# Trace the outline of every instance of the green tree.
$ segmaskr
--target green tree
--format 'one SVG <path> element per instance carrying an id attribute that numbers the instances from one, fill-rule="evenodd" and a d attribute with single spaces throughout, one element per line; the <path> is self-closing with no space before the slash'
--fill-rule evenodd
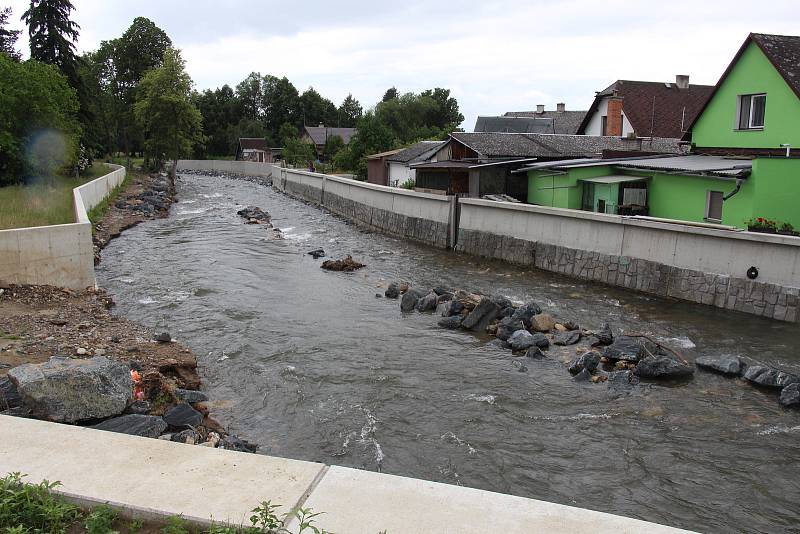
<path id="1" fill-rule="evenodd" d="M 168 48 L 164 54 L 162 65 L 147 72 L 141 81 L 134 108 L 135 117 L 145 134 L 145 148 L 148 155 L 158 163 L 168 159 L 172 160 L 172 172 L 174 176 L 178 158 L 191 153 L 194 146 L 202 140 L 202 116 L 191 100 L 192 81 L 185 69 L 185 63 L 177 49 Z"/>
<path id="2" fill-rule="evenodd" d="M 233 154 L 239 137 L 263 137 L 265 132 L 263 126 L 260 122 L 249 119 L 241 119 L 239 112 L 239 102 L 232 88 L 228 84 L 213 91 L 207 89 L 201 93 L 193 93 L 192 99 L 203 117 L 204 132 L 207 138 L 204 151 L 200 152 L 201 156 L 211 155 L 224 156 Z"/>
<path id="3" fill-rule="evenodd" d="M 4 54 L 0 54 L 0 185 L 19 182 L 28 177 L 50 178 L 59 167 L 71 167 L 75 162 L 78 141 L 81 129 L 76 117 L 79 106 L 75 90 L 69 86 L 67 80 L 55 67 L 36 61 L 16 62 Z"/>
<path id="4" fill-rule="evenodd" d="M 361 178 L 365 178 L 367 173 L 366 156 L 392 149 L 400 144 L 400 142 L 390 127 L 382 121 L 380 116 L 374 110 L 368 110 L 357 123 L 357 132 L 348 145 L 347 151 L 334 160 L 337 166 L 354 171 Z"/>
<path id="5" fill-rule="evenodd" d="M 384 95 L 382 99 L 382 102 L 386 102 L 393 99 L 398 98 L 399 94 L 397 89 L 395 89 L 397 88 L 393 86 L 387 90 Z"/>
<path id="6" fill-rule="evenodd" d="M 345 145 L 343 140 L 340 136 L 336 135 L 332 135 L 327 138 L 323 151 L 323 159 L 326 161 L 331 161 L 334 157 Z"/>
<path id="7" fill-rule="evenodd" d="M 355 127 L 358 121 L 363 116 L 363 110 L 359 102 L 350 93 L 344 100 L 338 110 L 338 126 L 343 127 Z"/>
<path id="8" fill-rule="evenodd" d="M 7 7 L 0 10 L 0 53 L 4 53 L 16 61 L 21 61 L 21 56 L 19 52 L 16 48 L 16 42 L 21 30 L 7 30 L 8 20 L 12 13 L 11 8 Z"/>
<path id="9" fill-rule="evenodd" d="M 315 149 L 313 145 L 302 140 L 298 136 L 298 131 L 296 127 L 290 123 L 284 123 L 279 130 L 280 139 L 283 146 L 282 156 L 286 162 L 293 165 L 302 166 L 311 164 L 316 158 Z"/>
<path id="10" fill-rule="evenodd" d="M 236 86 L 236 95 L 239 104 L 241 117 L 246 119 L 255 120 L 261 120 L 263 117 L 263 87 L 262 89 L 263 80 L 261 74 L 256 72 L 251 72 L 248 77 Z"/>
<path id="11" fill-rule="evenodd" d="M 262 105 L 264 112 L 264 123 L 271 140 L 276 140 L 280 126 L 288 122 L 298 127 L 303 126 L 301 104 L 299 94 L 296 88 L 286 77 L 280 78 L 268 75 L 263 78 Z"/>
<path id="12" fill-rule="evenodd" d="M 73 87 L 77 87 L 77 61 L 75 50 L 80 27 L 69 18 L 74 7 L 69 0 L 31 0 L 29 8 L 22 16 L 29 29 L 31 58 L 39 61 L 57 66 L 62 73 L 66 75 Z"/>
<path id="13" fill-rule="evenodd" d="M 335 105 L 329 100 L 321 96 L 312 86 L 298 97 L 304 125 L 315 126 L 319 125 L 334 126 L 337 124 L 337 117 L 338 111 Z"/>

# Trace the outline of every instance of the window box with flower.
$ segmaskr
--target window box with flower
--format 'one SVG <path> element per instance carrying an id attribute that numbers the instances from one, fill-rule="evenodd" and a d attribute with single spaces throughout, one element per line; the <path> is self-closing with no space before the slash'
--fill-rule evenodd
<path id="1" fill-rule="evenodd" d="M 745 222 L 749 231 L 754 232 L 775 234 L 777 231 L 777 221 L 772 220 L 761 217 L 757 217 L 746 221 Z"/>

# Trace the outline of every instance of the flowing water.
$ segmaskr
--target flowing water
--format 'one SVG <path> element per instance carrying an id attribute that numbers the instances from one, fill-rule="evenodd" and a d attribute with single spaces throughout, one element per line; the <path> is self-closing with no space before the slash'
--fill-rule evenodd
<path id="1" fill-rule="evenodd" d="M 800 530 L 800 413 L 781 409 L 775 393 L 762 391 L 739 381 L 699 371 L 690 382 L 667 385 L 640 385 L 628 391 L 613 391 L 606 384 L 574 383 L 563 362 L 575 349 L 551 350 L 546 361 L 517 358 L 483 337 L 439 329 L 432 314 L 400 314 L 398 301 L 378 298 L 389 281 L 404 279 L 424 288 L 439 285 L 505 295 L 516 301 L 536 300 L 547 312 L 594 329 L 609 321 L 615 331 L 646 332 L 682 350 L 687 356 L 736 354 L 800 373 L 799 327 L 696 305 L 674 302 L 410 243 L 360 230 L 333 215 L 259 185 L 221 177 L 181 176 L 170 217 L 131 228 L 107 247 L 98 271 L 99 283 L 110 290 L 118 304 L 115 312 L 157 329 L 166 329 L 196 352 L 214 415 L 232 431 L 260 445 L 262 453 L 373 470 L 514 494 L 711 532 Z M 349 254 L 369 266 L 352 274 L 326 272 L 306 252 L 323 247 L 330 258 Z M 270 212 L 286 239 L 276 240 L 264 226 L 244 225 L 235 212 L 243 205 L 256 205 Z"/>

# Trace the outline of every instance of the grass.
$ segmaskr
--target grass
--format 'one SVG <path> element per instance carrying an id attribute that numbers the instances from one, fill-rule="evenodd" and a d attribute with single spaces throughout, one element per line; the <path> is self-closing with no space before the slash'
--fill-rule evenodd
<path id="1" fill-rule="evenodd" d="M 89 219 L 94 227 L 103 217 L 109 206 L 115 202 L 121 191 L 125 189 L 130 184 L 132 174 L 136 171 L 127 171 L 125 178 L 120 184 L 115 187 L 109 195 L 87 213 Z"/>
<path id="2" fill-rule="evenodd" d="M 44 481 L 38 484 L 27 484 L 20 473 L 12 473 L 0 479 L 0 534 L 127 534 L 142 533 L 179 534 L 296 534 L 287 529 L 284 522 L 277 514 L 278 506 L 266 500 L 252 510 L 251 527 L 233 527 L 215 524 L 207 529 L 199 530 L 181 517 L 172 516 L 159 523 L 145 524 L 140 520 L 125 520 L 110 506 L 102 505 L 88 511 L 82 510 L 52 492 L 61 483 Z M 299 522 L 297 534 L 333 534 L 316 526 L 316 518 L 322 513 L 315 513 L 310 509 L 300 508 L 293 516 Z"/>
<path id="3" fill-rule="evenodd" d="M 75 222 L 73 207 L 72 189 L 106 174 L 110 171 L 109 167 L 99 163 L 92 165 L 80 178 L 58 176 L 47 184 L 43 182 L 12 186 L 0 187 L 0 229 L 21 228 L 36 226 L 60 224 L 66 224 Z"/>

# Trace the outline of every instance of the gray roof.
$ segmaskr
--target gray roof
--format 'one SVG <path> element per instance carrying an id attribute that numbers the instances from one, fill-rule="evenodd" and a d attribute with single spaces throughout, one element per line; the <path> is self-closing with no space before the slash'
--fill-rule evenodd
<path id="1" fill-rule="evenodd" d="M 545 111 L 541 113 L 534 111 L 530 111 L 508 112 L 503 115 L 506 117 L 524 117 L 548 119 L 552 119 L 554 124 L 555 134 L 576 134 L 580 125 L 588 111 L 566 110 L 562 112 L 556 111 Z"/>
<path id="2" fill-rule="evenodd" d="M 479 116 L 477 119 L 474 132 L 493 132 L 516 133 L 556 133 L 554 130 L 554 121 L 549 118 L 519 117 L 507 117 Z"/>
<path id="3" fill-rule="evenodd" d="M 406 163 L 412 163 L 421 160 L 431 152 L 435 151 L 445 143 L 445 141 L 421 141 L 402 150 L 396 154 L 388 158 L 386 161 Z"/>
<path id="4" fill-rule="evenodd" d="M 473 149 L 480 157 L 493 158 L 516 157 L 516 158 L 535 157 L 557 158 L 562 157 L 584 157 L 602 154 L 602 150 L 653 152 L 676 154 L 682 153 L 684 149 L 678 144 L 680 140 L 660 138 L 624 138 L 612 136 L 590 136 L 580 135 L 493 133 L 475 133 L 453 132 L 451 138 Z"/>
<path id="5" fill-rule="evenodd" d="M 529 170 L 552 169 L 566 169 L 609 165 L 619 168 L 676 172 L 684 172 L 688 174 L 701 174 L 735 178 L 748 176 L 752 168 L 752 160 L 705 155 L 674 155 L 672 156 L 651 156 L 628 158 L 604 159 L 589 159 L 567 160 L 535 163 L 527 166 L 517 172 L 525 172 Z"/>
<path id="6" fill-rule="evenodd" d="M 339 136 L 343 141 L 345 145 L 349 143 L 351 139 L 357 132 L 357 128 L 342 128 L 319 126 L 305 126 L 305 131 L 316 145 L 324 145 L 329 138 L 335 136 Z"/>

